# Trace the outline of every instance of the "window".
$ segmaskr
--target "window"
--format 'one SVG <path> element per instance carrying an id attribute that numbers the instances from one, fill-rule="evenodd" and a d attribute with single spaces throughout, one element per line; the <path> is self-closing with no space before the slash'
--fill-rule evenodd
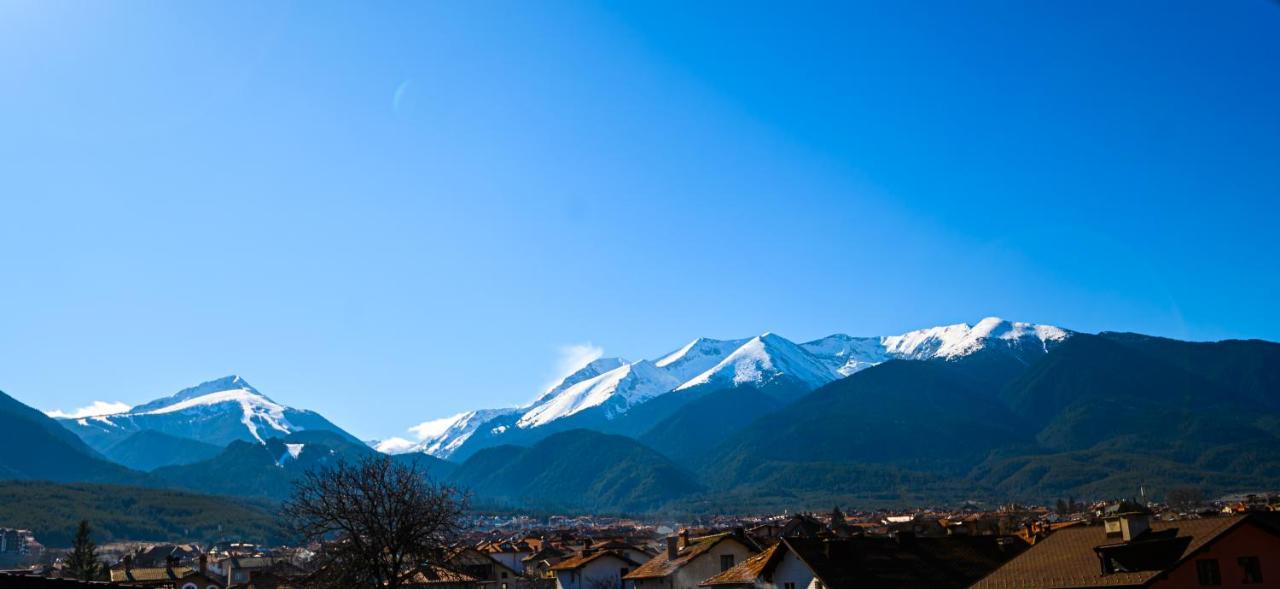
<path id="1" fill-rule="evenodd" d="M 795 589 L 795 583 L 793 582 L 785 582 L 784 584 L 784 588 L 782 589 Z"/>
<path id="2" fill-rule="evenodd" d="M 1246 556 L 1238 558 L 1238 563 L 1242 570 L 1243 574 L 1242 584 L 1257 584 L 1263 582 L 1262 572 L 1259 558 L 1255 556 Z"/>
<path id="3" fill-rule="evenodd" d="M 731 553 L 726 555 L 720 555 L 720 566 L 721 572 L 727 571 L 734 566 L 734 557 Z"/>
<path id="4" fill-rule="evenodd" d="M 1221 575 L 1218 561 L 1215 559 L 1196 560 L 1196 567 L 1198 579 L 1201 586 L 1221 586 Z"/>

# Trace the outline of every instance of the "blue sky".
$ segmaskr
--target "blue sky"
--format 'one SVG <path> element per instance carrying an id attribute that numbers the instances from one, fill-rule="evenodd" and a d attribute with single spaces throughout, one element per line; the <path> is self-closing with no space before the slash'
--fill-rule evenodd
<path id="1" fill-rule="evenodd" d="M 628 358 L 656 357 L 696 336 L 741 337 L 769 330 L 799 341 L 833 333 L 880 334 L 995 315 L 1088 331 L 1129 330 L 1189 339 L 1280 338 L 1276 225 L 1280 208 L 1280 6 L 1260 0 L 1235 2 L 843 3 L 494 3 L 4 2 L 0 11 L 0 388 L 37 408 L 70 410 L 97 400 L 139 403 L 210 378 L 237 372 L 278 401 L 320 411 L 361 437 L 389 437 L 420 421 L 468 409 L 527 401 L 555 376 L 567 351 L 589 345 Z"/>

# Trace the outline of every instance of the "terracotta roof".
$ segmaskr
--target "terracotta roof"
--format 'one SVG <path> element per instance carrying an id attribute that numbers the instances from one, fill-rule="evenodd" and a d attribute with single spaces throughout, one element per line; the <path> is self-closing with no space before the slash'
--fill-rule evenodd
<path id="1" fill-rule="evenodd" d="M 571 570 L 579 568 L 602 557 L 609 556 L 616 558 L 623 561 L 631 566 L 638 566 L 635 562 L 623 555 L 619 553 L 611 551 L 599 551 L 584 555 L 580 553 L 562 560 L 548 569 L 553 571 L 562 570 Z"/>
<path id="2" fill-rule="evenodd" d="M 1163 570 L 1102 574 L 1102 568 L 1094 547 L 1116 544 L 1116 538 L 1107 538 L 1103 526 L 1076 526 L 1058 530 L 1038 542 L 1026 551 L 974 585 L 973 589 L 1042 589 L 1141 586 L 1161 574 Z M 1179 563 L 1248 518 L 1243 516 L 1225 517 L 1150 523 L 1152 531 L 1158 532 L 1176 529 L 1176 537 L 1189 537 L 1190 541 L 1174 562 Z"/>
<path id="3" fill-rule="evenodd" d="M 731 568 L 700 583 L 703 586 L 729 584 L 754 584 L 763 574 L 766 570 L 776 566 L 775 555 L 779 559 L 786 551 L 779 548 L 784 545 L 780 542 L 771 546 L 760 553 L 752 556 Z"/>
<path id="4" fill-rule="evenodd" d="M 691 540 L 689 545 L 684 547 L 679 550 L 674 560 L 668 560 L 667 552 L 663 550 L 657 555 L 624 577 L 626 579 L 657 578 L 665 577 L 675 572 L 688 563 L 726 539 L 733 539 L 751 547 L 740 539 L 727 532 Z"/>

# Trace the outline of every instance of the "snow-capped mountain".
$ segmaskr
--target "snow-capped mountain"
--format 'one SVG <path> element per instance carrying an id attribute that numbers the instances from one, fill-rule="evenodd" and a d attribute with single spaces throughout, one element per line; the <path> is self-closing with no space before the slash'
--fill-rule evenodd
<path id="1" fill-rule="evenodd" d="M 782 377 L 797 380 L 813 389 L 838 378 L 838 374 L 815 356 L 789 340 L 771 333 L 767 333 L 749 340 L 711 368 L 678 386 L 675 390 L 683 390 L 704 385 L 741 386 L 745 384 L 763 385 Z"/>
<path id="2" fill-rule="evenodd" d="M 880 337 L 857 337 L 840 334 L 801 344 L 802 348 L 823 362 L 832 370 L 842 377 L 847 376 L 864 369 L 894 358 L 887 351 Z"/>
<path id="3" fill-rule="evenodd" d="M 888 360 L 953 360 L 986 350 L 1010 353 L 1025 363 L 1068 338 L 1072 332 L 1057 327 L 1007 321 L 990 316 L 973 325 L 961 324 L 933 327 L 890 336 L 857 337 L 839 334 L 800 344 L 770 332 L 753 338 L 726 340 L 698 338 L 653 361 L 628 362 L 615 357 L 595 360 L 543 392 L 530 404 L 513 408 L 467 412 L 446 418 L 429 421 L 410 429 L 418 436 L 417 444 L 397 437 L 377 445 L 378 450 L 390 453 L 420 451 L 447 459 L 479 432 L 490 438 L 507 434 L 512 428 L 529 431 L 595 408 L 602 408 L 602 416 L 609 420 L 656 397 L 696 389 L 705 390 L 746 386 L 767 387 L 783 382 L 802 391 L 813 389 Z"/>
<path id="4" fill-rule="evenodd" d="M 233 375 L 184 389 L 173 395 L 143 404 L 124 412 L 81 418 L 65 418 L 60 421 L 96 449 L 104 449 L 136 433 L 148 430 L 225 447 L 233 439 L 261 443 L 272 437 L 280 437 L 294 432 L 312 429 L 333 431 L 354 440 L 351 436 L 318 414 L 285 406 L 275 402 L 248 384 L 244 379 Z"/>
<path id="5" fill-rule="evenodd" d="M 549 401 L 571 387 L 580 383 L 600 376 L 624 366 L 629 363 L 621 358 L 600 358 L 588 363 L 570 374 L 554 385 L 548 388 L 545 392 L 532 402 L 523 407 L 527 409 L 535 408 Z"/>
<path id="6" fill-rule="evenodd" d="M 719 340 L 704 338 L 697 338 L 679 349 L 659 359 L 653 363 L 683 383 L 688 381 L 716 365 L 750 340 L 749 339 Z"/>
<path id="7" fill-rule="evenodd" d="M 676 387 L 681 382 L 650 361 L 645 360 L 624 365 L 594 377 L 576 383 L 530 407 L 516 422 L 516 426 L 522 428 L 537 427 L 593 407 L 604 406 L 607 416 L 624 412 L 630 407 Z"/>
<path id="8" fill-rule="evenodd" d="M 881 342 L 887 354 L 893 357 L 906 359 L 957 358 L 969 355 L 985 349 L 1042 352 L 1066 339 L 1071 332 L 1057 327 L 1019 322 L 1011 322 L 995 317 L 988 317 L 973 325 L 959 324 L 914 331 L 901 335 L 881 338 Z"/>
<path id="9" fill-rule="evenodd" d="M 424 422 L 410 429 L 418 438 L 417 444 L 397 437 L 383 441 L 375 446 L 378 451 L 390 454 L 397 454 L 411 452 L 422 452 L 442 458 L 447 458 L 485 423 L 516 414 L 518 410 L 513 408 L 506 409 L 488 409 L 465 412 L 441 419 Z"/>

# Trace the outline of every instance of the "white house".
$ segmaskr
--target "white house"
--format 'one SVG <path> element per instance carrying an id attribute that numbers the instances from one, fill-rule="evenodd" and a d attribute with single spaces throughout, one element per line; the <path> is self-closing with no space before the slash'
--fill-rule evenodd
<path id="1" fill-rule="evenodd" d="M 622 589 L 623 577 L 640 565 L 617 551 L 585 549 L 580 553 L 553 565 L 550 570 L 555 576 L 557 589 Z"/>
<path id="2" fill-rule="evenodd" d="M 682 531 L 679 537 L 668 537 L 667 549 L 624 577 L 630 589 L 695 589 L 705 580 L 728 570 L 748 559 L 757 551 L 754 544 L 739 529 L 731 533 L 724 533 L 698 538 L 690 539 L 687 531 Z"/>

